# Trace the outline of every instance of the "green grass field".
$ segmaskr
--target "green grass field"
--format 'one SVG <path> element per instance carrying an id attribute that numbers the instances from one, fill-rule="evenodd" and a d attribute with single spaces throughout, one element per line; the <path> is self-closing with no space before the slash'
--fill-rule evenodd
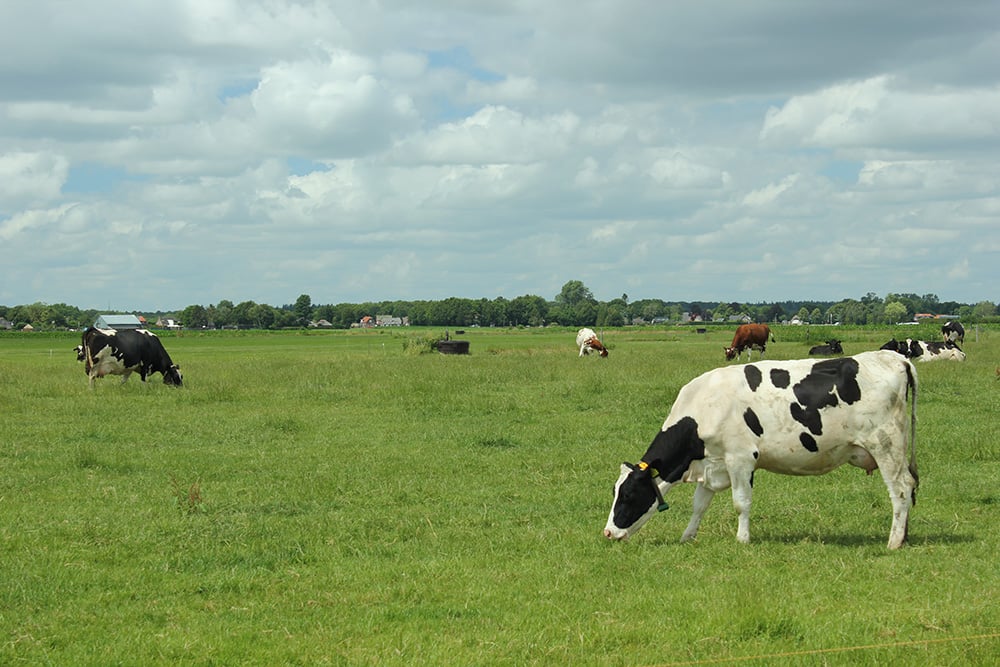
<path id="1" fill-rule="evenodd" d="M 886 550 L 891 508 L 882 479 L 847 466 L 822 477 L 794 478 L 762 473 L 756 479 L 749 546 L 735 542 L 736 520 L 728 491 L 717 496 L 694 543 L 677 543 L 690 515 L 691 485 L 672 490 L 669 511 L 658 515 L 630 542 L 612 543 L 601 536 L 620 462 L 642 456 L 683 383 L 721 364 L 732 330 L 668 329 L 607 330 L 610 358 L 578 358 L 571 330 L 468 330 L 471 355 L 413 354 L 403 342 L 428 331 L 165 334 L 163 343 L 184 372 L 184 388 L 101 379 L 92 392 L 72 350 L 79 334 L 9 334 L 0 339 L 0 664 L 111 665 L 193 664 L 410 665 L 574 664 L 579 665 L 763 664 L 774 665 L 995 665 L 1000 657 L 1000 490 L 1000 378 L 1000 329 L 969 331 L 965 363 L 920 364 L 917 445 L 921 483 L 906 549 Z M 832 331 L 850 354 L 876 348 L 891 336 L 915 335 L 916 327 L 893 329 L 778 328 L 767 358 L 799 358 Z"/>

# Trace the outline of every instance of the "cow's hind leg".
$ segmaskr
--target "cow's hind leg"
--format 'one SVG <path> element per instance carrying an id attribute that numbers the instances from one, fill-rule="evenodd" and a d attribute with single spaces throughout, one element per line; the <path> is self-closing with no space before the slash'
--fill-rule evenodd
<path id="1" fill-rule="evenodd" d="M 873 454 L 889 492 L 893 510 L 892 522 L 887 547 L 896 550 L 906 542 L 908 534 L 908 519 L 917 483 L 909 468 L 905 455 L 905 445 L 901 443 L 897 446 L 888 446 Z M 883 433 L 880 437 L 887 443 L 893 437 Z"/>
<path id="2" fill-rule="evenodd" d="M 714 491 L 707 488 L 703 482 L 698 482 L 693 496 L 692 515 L 688 525 L 684 531 L 681 538 L 682 543 L 692 540 L 696 537 L 701 520 L 710 505 L 715 493 Z"/>

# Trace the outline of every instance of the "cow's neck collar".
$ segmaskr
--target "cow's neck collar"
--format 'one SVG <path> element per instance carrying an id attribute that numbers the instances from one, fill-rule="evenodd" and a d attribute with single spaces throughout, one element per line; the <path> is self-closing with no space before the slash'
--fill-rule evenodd
<path id="1" fill-rule="evenodd" d="M 658 513 L 669 509 L 669 506 L 664 499 L 660 486 L 661 479 L 658 471 L 654 468 L 650 467 L 648 463 L 644 461 L 640 461 L 637 467 L 641 471 L 649 471 L 658 502 L 657 509 Z"/>

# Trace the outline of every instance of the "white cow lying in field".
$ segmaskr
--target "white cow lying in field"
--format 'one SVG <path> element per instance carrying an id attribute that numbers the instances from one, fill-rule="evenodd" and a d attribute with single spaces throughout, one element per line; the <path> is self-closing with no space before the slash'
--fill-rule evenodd
<path id="1" fill-rule="evenodd" d="M 660 509 L 666 509 L 663 497 L 673 485 L 685 481 L 696 482 L 692 516 L 681 541 L 695 538 L 701 520 L 715 493 L 730 487 L 738 516 L 737 541 L 748 542 L 753 475 L 757 468 L 788 475 L 822 475 L 848 462 L 869 472 L 879 469 L 888 489 L 893 509 L 888 547 L 895 550 L 906 541 L 909 514 L 918 484 L 914 437 L 917 385 L 916 369 L 909 360 L 892 351 L 871 351 L 848 357 L 819 360 L 768 361 L 718 368 L 695 378 L 681 389 L 665 422 L 638 464 L 622 464 L 604 534 L 608 539 L 623 540 L 634 534 Z M 907 394 L 912 390 L 912 399 L 907 430 Z"/>
<path id="2" fill-rule="evenodd" d="M 594 331 L 589 328 L 580 329 L 576 337 L 576 343 L 580 351 L 579 356 L 583 356 L 588 354 L 592 351 L 597 351 L 601 357 L 608 357 L 608 351 L 600 341 Z"/>

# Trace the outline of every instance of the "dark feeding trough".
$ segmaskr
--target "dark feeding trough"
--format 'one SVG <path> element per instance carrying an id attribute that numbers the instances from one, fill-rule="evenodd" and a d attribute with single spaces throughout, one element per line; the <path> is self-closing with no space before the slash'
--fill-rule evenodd
<path id="1" fill-rule="evenodd" d="M 438 341 L 437 346 L 438 353 L 446 354 L 469 354 L 469 341 L 455 340 L 448 340 L 444 341 Z"/>
<path id="2" fill-rule="evenodd" d="M 440 354 L 469 354 L 469 341 L 461 340 L 451 340 L 446 330 L 444 339 L 436 341 L 434 346 Z"/>

